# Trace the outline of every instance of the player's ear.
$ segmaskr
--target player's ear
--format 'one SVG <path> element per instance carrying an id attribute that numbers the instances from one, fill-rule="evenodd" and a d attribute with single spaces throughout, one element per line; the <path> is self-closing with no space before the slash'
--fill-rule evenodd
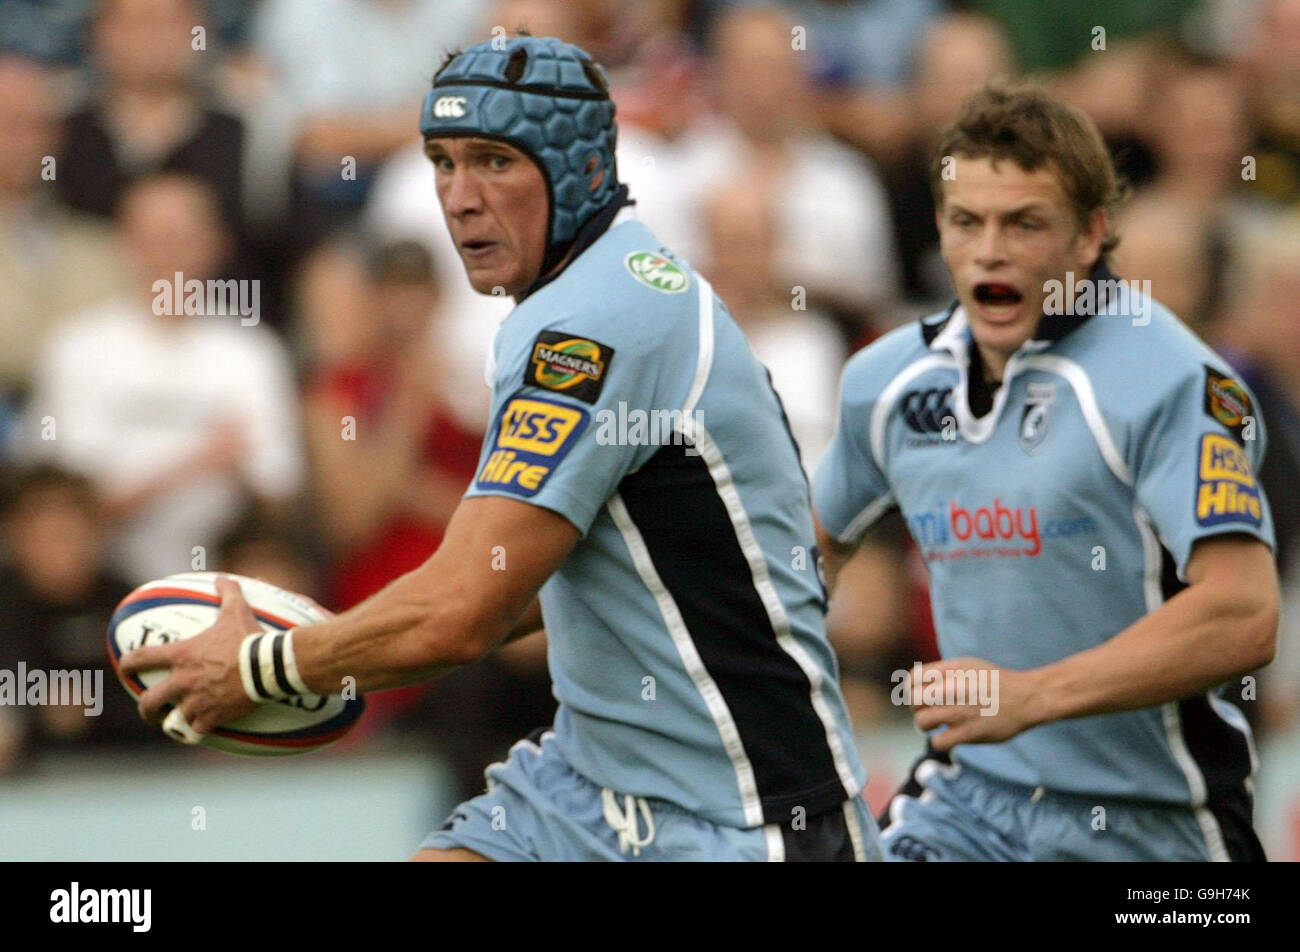
<path id="1" fill-rule="evenodd" d="M 1081 230 L 1078 237 L 1080 261 L 1089 269 L 1095 266 L 1101 255 L 1101 248 L 1109 228 L 1109 213 L 1104 207 L 1095 209 L 1090 213 L 1087 223 Z"/>

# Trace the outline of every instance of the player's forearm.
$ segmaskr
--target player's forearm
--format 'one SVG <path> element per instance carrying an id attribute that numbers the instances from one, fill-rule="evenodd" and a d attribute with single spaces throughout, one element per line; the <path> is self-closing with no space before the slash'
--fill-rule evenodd
<path id="1" fill-rule="evenodd" d="M 485 647 L 483 626 L 476 630 L 474 606 L 467 604 L 452 586 L 430 583 L 428 565 L 401 577 L 358 606 L 326 622 L 296 629 L 293 648 L 300 673 L 307 686 L 318 692 L 339 692 L 344 684 L 353 683 L 359 691 L 370 691 L 430 680 L 480 656 Z M 477 625 L 490 627 L 491 622 L 484 617 Z"/>
<path id="2" fill-rule="evenodd" d="M 1278 617 L 1275 592 L 1263 582 L 1235 590 L 1225 585 L 1193 585 L 1104 644 L 1036 670 L 1035 723 L 1039 723 L 1157 705 L 1202 692 L 1268 663 L 1272 656 Z"/>

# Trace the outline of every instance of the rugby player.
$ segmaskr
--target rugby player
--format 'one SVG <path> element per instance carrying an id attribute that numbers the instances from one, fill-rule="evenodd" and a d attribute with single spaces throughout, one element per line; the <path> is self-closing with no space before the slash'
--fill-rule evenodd
<path id="1" fill-rule="evenodd" d="M 272 657 L 235 585 L 224 579 L 222 614 L 211 630 L 195 639 L 126 656 L 123 671 L 170 667 L 170 677 L 141 697 L 142 716 L 168 719 L 193 736 L 248 712 L 266 693 L 338 692 L 347 677 L 368 691 L 429 679 L 545 622 L 558 713 L 553 728 L 515 745 L 505 763 L 488 768 L 489 791 L 461 805 L 416 855 L 423 860 L 628 859 L 880 859 L 875 824 L 860 794 L 864 780 L 823 625 L 826 595 L 818 574 L 809 490 L 778 399 L 736 325 L 707 282 L 630 215 L 628 193 L 616 176 L 614 110 L 603 73 L 582 50 L 554 39 L 524 36 L 468 48 L 443 64 L 423 105 L 421 127 L 447 224 L 475 290 L 512 296 L 517 304 L 496 335 L 489 372 L 493 418 L 476 477 L 435 555 L 361 605 L 327 622 L 293 630 L 286 650 Z M 540 589 L 541 623 L 527 612 Z"/>
<path id="2" fill-rule="evenodd" d="M 880 821 L 888 860 L 1259 859 L 1263 853 L 1251 824 L 1252 737 L 1242 713 L 1215 690 L 1272 659 L 1279 602 L 1268 506 L 1256 479 L 1265 437 L 1248 389 L 1172 313 L 1108 270 L 1110 209 L 1121 191 L 1100 135 L 1086 115 L 1034 87 L 990 84 L 970 96 L 934 151 L 931 174 L 942 253 L 957 299 L 945 312 L 899 328 L 853 357 L 843 370 L 838 431 L 813 480 L 819 538 L 832 578 L 870 524 L 897 506 L 928 565 L 941 661 L 900 682 L 899 700 L 916 704 L 915 723 L 929 734 L 927 751 Z"/>

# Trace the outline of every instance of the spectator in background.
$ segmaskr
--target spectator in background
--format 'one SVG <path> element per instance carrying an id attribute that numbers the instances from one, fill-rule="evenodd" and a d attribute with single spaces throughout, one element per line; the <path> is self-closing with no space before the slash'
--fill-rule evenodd
<path id="1" fill-rule="evenodd" d="M 1250 194 L 1245 188 L 1243 159 L 1250 149 L 1251 136 L 1243 82 L 1229 67 L 1210 63 L 1174 60 L 1158 87 L 1146 126 L 1156 164 L 1156 175 L 1143 191 L 1181 205 L 1196 214 L 1208 228 L 1233 230 L 1276 212 L 1277 205 Z M 1225 233 L 1224 241 L 1234 236 Z"/>
<path id="2" fill-rule="evenodd" d="M 1126 280 L 1150 280 L 1152 296 L 1181 317 L 1194 332 L 1208 340 L 1211 335 L 1210 320 L 1214 315 L 1222 278 L 1223 248 L 1212 241 L 1212 233 L 1202 215 L 1186 205 L 1166 200 L 1156 195 L 1142 195 L 1129 201 L 1118 215 L 1117 232 L 1123 237 L 1113 256 L 1116 273 Z"/>
<path id="3" fill-rule="evenodd" d="M 1256 193 L 1272 201 L 1295 208 L 1300 205 L 1300 0 L 1265 0 L 1260 5 L 1255 33 L 1248 41 L 1248 50 L 1244 58 L 1256 134 L 1250 153 L 1256 160 L 1256 177 L 1248 183 Z"/>
<path id="4" fill-rule="evenodd" d="M 291 334 L 295 351 L 308 368 L 328 367 L 347 361 L 367 347 L 369 294 L 364 257 L 355 244 L 340 237 L 319 246 L 306 256 L 294 273 L 291 290 L 292 306 Z"/>
<path id="5" fill-rule="evenodd" d="M 1162 84 L 1168 79 L 1169 39 L 1142 35 L 1122 37 L 1107 33 L 1105 49 L 1090 50 L 1067 69 L 1052 75 L 1052 84 L 1059 95 L 1088 114 L 1102 134 L 1121 180 L 1133 188 L 1143 187 L 1153 175 L 1156 159 L 1150 148 L 1150 114 L 1161 94 Z M 1000 21 L 1008 31 L 1013 29 L 1004 19 Z"/>
<path id="6" fill-rule="evenodd" d="M 940 13 L 944 5 L 940 0 L 784 0 L 783 4 L 794 24 L 806 31 L 806 47 L 816 60 L 814 79 L 826 87 L 843 86 L 856 89 L 900 87 L 905 81 L 908 70 L 908 53 L 931 18 Z"/>
<path id="7" fill-rule="evenodd" d="M 250 324 L 257 316 L 175 312 L 176 279 L 205 282 L 217 274 L 228 246 L 216 197 L 202 180 L 175 175 L 160 175 L 129 185 L 120 206 L 117 228 L 135 280 L 131 292 L 60 327 L 41 360 L 28 412 L 30 452 L 91 476 L 120 526 L 115 541 L 117 564 L 133 584 L 196 567 L 245 505 L 255 500 L 271 506 L 287 502 L 299 486 L 302 465 L 297 430 L 297 400 L 286 355 L 271 331 Z M 243 302 L 256 304 L 256 284 L 239 288 Z"/>
<path id="8" fill-rule="evenodd" d="M 215 568 L 220 571 L 263 580 L 287 590 L 315 599 L 321 594 L 315 567 L 307 556 L 305 545 L 283 520 L 266 518 L 254 508 L 246 511 L 241 519 L 222 538 L 218 544 Z"/>
<path id="9" fill-rule="evenodd" d="M 48 334 L 68 313 L 101 301 L 121 291 L 120 265 L 106 227 L 59 205 L 52 193 L 68 165 L 50 162 L 58 147 L 58 110 L 53 73 L 36 61 L 0 54 L 0 188 L 0 342 L 0 406 L 24 393 L 29 385 L 31 369 Z M 0 425 L 0 454 L 5 443 Z"/>
<path id="10" fill-rule="evenodd" d="M 440 298 L 430 257 L 420 243 L 408 241 L 380 247 L 369 262 L 367 308 L 353 312 L 360 325 L 346 338 L 349 347 L 316 369 L 306 387 L 305 414 L 318 516 L 336 553 L 326 601 L 339 611 L 350 607 L 422 563 L 437 549 L 449 518 L 474 475 L 482 433 L 460 429 L 443 407 L 440 359 L 430 326 Z"/>
<path id="11" fill-rule="evenodd" d="M 901 317 L 921 316 L 946 305 L 952 298 L 951 284 L 941 260 L 929 176 L 930 157 L 940 131 L 951 121 L 967 94 L 991 78 L 1013 76 L 1015 69 L 1009 44 L 1003 29 L 993 20 L 973 13 L 942 15 L 928 22 L 913 51 L 911 76 L 906 92 L 909 123 L 898 157 L 883 168 L 891 205 L 890 214 L 900 258 L 903 293 L 916 314 Z"/>
<path id="12" fill-rule="evenodd" d="M 0 568 L 0 669 L 15 671 L 19 661 L 30 670 L 101 671 L 102 689 L 98 697 L 103 706 L 98 716 L 86 716 L 86 705 L 0 708 L 0 718 L 7 718 L 8 729 L 0 722 L 0 775 L 18 767 L 25 756 L 47 749 L 106 745 L 151 744 L 160 748 L 167 743 L 161 734 L 140 720 L 131 697 L 117 686 L 114 674 L 106 668 L 105 625 L 117 604 L 132 587 L 109 567 L 105 557 L 106 528 L 103 510 L 89 480 L 52 466 L 39 465 L 14 473 L 0 506 L 0 523 L 7 560 Z"/>
<path id="13" fill-rule="evenodd" d="M 896 160 L 911 123 L 904 86 L 908 71 L 908 57 L 923 29 L 943 8 L 942 0 L 787 0 L 783 4 L 798 32 L 787 37 L 810 61 L 810 73 L 816 88 L 817 111 L 830 132 L 881 162 Z"/>
<path id="14" fill-rule="evenodd" d="M 212 53 L 192 48 L 194 27 L 204 25 L 204 8 L 193 0 L 105 0 L 90 23 L 94 72 L 91 102 L 67 117 L 58 181 L 61 198 L 73 208 L 106 217 L 111 216 L 127 186 L 145 176 L 161 172 L 184 173 L 203 179 L 215 194 L 225 227 L 239 237 L 243 180 L 244 125 L 237 117 L 217 107 L 199 78 Z"/>
<path id="15" fill-rule="evenodd" d="M 703 208 L 712 193 L 739 177 L 761 174 L 774 194 L 780 193 L 778 263 L 782 281 L 803 286 L 811 296 L 858 314 L 893 294 L 893 266 L 883 194 L 871 165 L 827 135 L 816 117 L 808 72 L 813 64 L 808 54 L 791 48 L 793 22 L 779 5 L 765 3 L 725 6 L 711 23 L 708 54 L 696 58 L 670 19 L 642 18 L 644 33 L 640 60 L 611 75 L 611 86 L 619 111 L 618 173 L 638 203 L 637 214 L 668 245 L 688 260 L 703 260 L 707 246 Z"/>
<path id="16" fill-rule="evenodd" d="M 780 285 L 775 272 L 777 218 L 772 197 L 759 181 L 742 181 L 717 193 L 704 209 L 708 247 L 706 274 L 746 336 L 757 358 L 769 369 L 773 386 L 782 402 L 805 469 L 811 472 L 829 443 L 834 429 L 838 377 L 847 353 L 835 323 L 815 308 L 808 308 Z"/>
<path id="17" fill-rule="evenodd" d="M 420 136 L 409 105 L 423 94 L 444 52 L 468 39 L 477 19 L 476 3 L 464 0 L 264 0 L 252 30 L 253 47 L 272 70 L 276 92 L 287 100 L 296 159 L 295 196 L 290 217 L 296 232 L 296 245 L 302 247 L 357 218 L 374 175 L 383 161 Z"/>
<path id="18" fill-rule="evenodd" d="M 715 62 L 722 112 L 730 124 L 716 145 L 713 172 L 703 181 L 702 196 L 739 177 L 756 177 L 772 198 L 777 214 L 777 278 L 785 288 L 804 287 L 810 301 L 838 310 L 858 326 L 893 302 L 896 291 L 896 268 L 886 196 L 871 165 L 847 147 L 832 140 L 814 121 L 808 58 L 791 48 L 792 21 L 780 7 L 766 5 L 729 8 L 715 22 L 710 47 Z"/>
<path id="19" fill-rule="evenodd" d="M 704 238 L 699 217 L 703 185 L 716 171 L 719 125 L 710 108 L 707 62 L 671 18 L 654 19 L 642 10 L 636 60 L 610 71 L 611 90 L 618 109 L 619 136 L 617 155 L 619 175 L 637 201 L 637 216 L 679 254 L 689 259 L 702 256 Z M 610 59 L 600 60 L 609 69 Z"/>
<path id="20" fill-rule="evenodd" d="M 1162 59 L 1146 127 L 1155 174 L 1135 195 L 1120 220 L 1124 240 L 1115 259 L 1125 278 L 1152 280 L 1154 296 L 1175 308 L 1180 299 L 1189 309 L 1177 312 L 1197 333 L 1208 334 L 1208 323 L 1222 303 L 1223 285 L 1231 273 L 1243 266 L 1232 254 L 1248 230 L 1265 227 L 1278 216 L 1279 207 L 1245 189 L 1243 160 L 1251 140 L 1243 84 L 1237 75 L 1226 66 L 1174 57 Z"/>

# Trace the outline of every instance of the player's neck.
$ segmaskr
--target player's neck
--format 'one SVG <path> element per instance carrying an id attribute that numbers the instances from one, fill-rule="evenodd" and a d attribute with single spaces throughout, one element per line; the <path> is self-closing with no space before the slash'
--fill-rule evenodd
<path id="1" fill-rule="evenodd" d="M 977 344 L 980 357 L 981 370 L 986 383 L 995 387 L 1001 383 L 1011 354 Z"/>

